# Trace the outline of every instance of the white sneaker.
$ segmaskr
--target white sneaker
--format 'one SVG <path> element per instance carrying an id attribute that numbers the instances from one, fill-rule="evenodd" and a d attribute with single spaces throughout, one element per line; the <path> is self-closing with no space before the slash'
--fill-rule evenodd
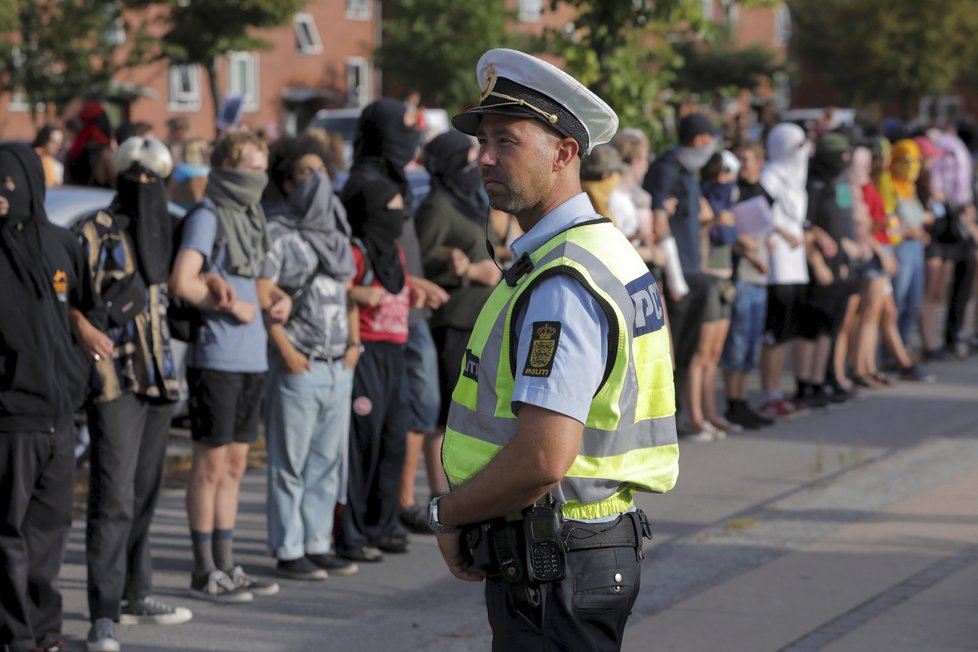
<path id="1" fill-rule="evenodd" d="M 92 625 L 87 636 L 86 645 L 87 652 L 119 652 L 121 647 L 116 637 L 114 622 L 109 618 L 98 618 Z"/>
<path id="2" fill-rule="evenodd" d="M 709 421 L 705 419 L 701 426 L 701 430 L 712 435 L 714 440 L 721 440 L 727 437 L 727 432 L 723 429 L 719 428 Z"/>
<path id="3" fill-rule="evenodd" d="M 132 601 L 123 601 L 121 605 L 119 624 L 124 625 L 152 624 L 169 625 L 182 624 L 192 619 L 193 615 L 191 611 L 184 607 L 173 607 L 152 597 L 146 597 L 141 599 Z"/>
<path id="4" fill-rule="evenodd" d="M 192 596 L 218 603 L 241 603 L 254 601 L 254 593 L 238 585 L 224 572 L 216 569 L 206 574 L 193 577 L 190 592 Z"/>

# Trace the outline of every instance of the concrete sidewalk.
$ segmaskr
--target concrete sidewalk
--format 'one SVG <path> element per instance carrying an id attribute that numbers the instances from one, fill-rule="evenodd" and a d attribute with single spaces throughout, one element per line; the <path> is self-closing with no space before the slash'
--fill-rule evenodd
<path id="1" fill-rule="evenodd" d="M 648 618 L 630 620 L 624 649 L 628 651 L 704 650 L 874 652 L 940 652 L 978 649 L 978 441 L 973 438 L 933 441 L 868 470 L 869 475 L 843 477 L 832 488 L 816 489 L 769 507 L 766 515 L 737 532 L 721 532 L 701 537 L 699 544 L 719 546 L 768 546 L 791 551 Z M 856 520 L 807 543 L 808 534 L 798 529 L 797 522 Z M 907 495 L 871 511 L 863 511 L 858 495 L 873 495 L 879 488 Z M 930 477 L 919 468 L 930 460 L 954 456 L 955 465 L 945 477 Z M 654 562 L 643 580 L 654 584 L 657 570 Z M 848 501 L 859 515 L 836 513 Z"/>
<path id="2" fill-rule="evenodd" d="M 938 384 L 905 384 L 869 395 L 845 411 L 825 413 L 752 433 L 740 433 L 713 444 L 683 446 L 681 486 L 664 496 L 640 496 L 639 503 L 652 518 L 656 534 L 643 569 L 643 585 L 626 633 L 624 649 L 629 652 L 718 650 L 744 652 L 829 650 L 835 652 L 978 650 L 978 359 L 941 366 Z M 281 580 L 281 594 L 242 605 L 215 605 L 188 597 L 191 557 L 183 490 L 167 488 L 152 525 L 156 589 L 161 599 L 193 609 L 195 619 L 182 626 L 119 627 L 123 650 L 315 650 L 483 652 L 491 648 L 481 584 L 458 582 L 447 572 L 432 536 L 412 536 L 410 554 L 388 556 L 382 564 L 362 564 L 359 574 L 310 583 Z M 272 577 L 274 562 L 266 551 L 265 520 L 266 471 L 254 468 L 245 476 L 235 545 L 240 562 L 254 575 Z M 84 518 L 75 521 L 62 574 L 66 616 L 64 632 L 82 651 L 88 624 L 85 590 Z M 170 452 L 186 451 L 187 437 L 174 437 Z"/>

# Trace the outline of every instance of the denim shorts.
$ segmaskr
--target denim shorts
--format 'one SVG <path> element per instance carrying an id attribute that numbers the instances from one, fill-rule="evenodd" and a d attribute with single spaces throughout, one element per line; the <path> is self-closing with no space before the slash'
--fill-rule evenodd
<path id="1" fill-rule="evenodd" d="M 759 362 L 761 339 L 765 324 L 768 287 L 741 281 L 737 281 L 729 329 L 721 359 L 721 367 L 728 371 L 745 373 L 757 367 Z"/>
<path id="2" fill-rule="evenodd" d="M 408 430 L 413 432 L 428 433 L 434 432 L 438 421 L 441 400 L 440 393 L 438 363 L 438 354 L 427 321 L 423 320 L 409 326 L 409 336 L 405 350 L 405 372 L 407 387 L 407 416 Z"/>

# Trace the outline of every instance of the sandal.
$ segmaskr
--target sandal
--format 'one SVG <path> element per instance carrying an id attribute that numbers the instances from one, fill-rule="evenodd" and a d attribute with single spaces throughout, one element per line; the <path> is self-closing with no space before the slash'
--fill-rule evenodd
<path id="1" fill-rule="evenodd" d="M 877 372 L 871 375 L 872 379 L 878 383 L 885 386 L 891 386 L 894 384 L 894 380 L 889 376 L 880 372 Z"/>
<path id="2" fill-rule="evenodd" d="M 868 376 L 854 375 L 851 379 L 853 384 L 858 387 L 865 389 L 875 389 L 881 386 L 879 382 L 872 375 Z"/>

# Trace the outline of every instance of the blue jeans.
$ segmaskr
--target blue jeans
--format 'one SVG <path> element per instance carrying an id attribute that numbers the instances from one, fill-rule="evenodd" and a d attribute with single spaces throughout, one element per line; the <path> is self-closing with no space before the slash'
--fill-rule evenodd
<path id="1" fill-rule="evenodd" d="M 900 267 L 893 279 L 894 298 L 898 313 L 897 324 L 903 342 L 908 345 L 911 334 L 920 317 L 923 305 L 924 289 L 924 244 L 918 240 L 905 240 L 894 247 L 894 252 Z"/>
<path id="2" fill-rule="evenodd" d="M 728 334 L 725 341 L 721 361 L 722 369 L 733 372 L 747 372 L 757 367 L 759 359 L 761 339 L 765 325 L 768 287 L 740 281 L 736 281 L 736 291 Z"/>
<path id="3" fill-rule="evenodd" d="M 435 431 L 438 424 L 441 402 L 439 379 L 439 352 L 436 348 L 428 322 L 423 320 L 409 326 L 409 336 L 404 353 L 405 380 L 408 394 L 407 414 L 409 431 L 429 434 Z"/>
<path id="4" fill-rule="evenodd" d="M 298 375 L 288 373 L 280 359 L 272 355 L 266 386 L 266 433 L 268 453 L 268 544 L 271 553 L 279 560 L 293 560 L 308 554 L 322 554 L 332 550 L 333 513 L 340 490 L 340 472 L 348 447 L 353 370 L 344 368 L 342 360 L 332 363 L 312 361 L 312 369 Z"/>

